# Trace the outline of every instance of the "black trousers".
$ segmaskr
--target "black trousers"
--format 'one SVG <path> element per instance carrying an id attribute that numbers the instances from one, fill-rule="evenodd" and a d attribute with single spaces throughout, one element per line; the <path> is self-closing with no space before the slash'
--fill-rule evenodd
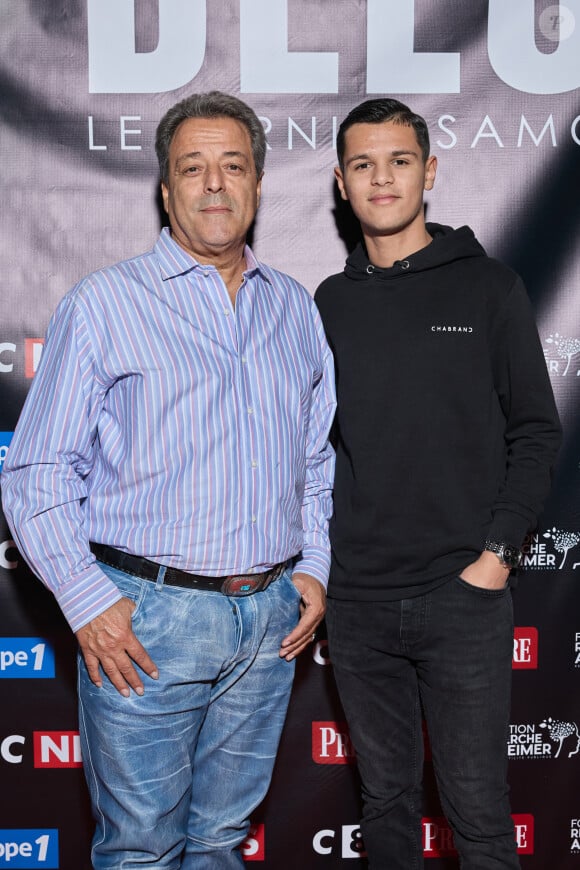
<path id="1" fill-rule="evenodd" d="M 451 827 L 462 870 L 516 870 L 519 866 L 506 782 L 513 636 L 513 613 L 510 589 L 484 590 L 456 578 L 422 596 L 391 602 L 352 602 L 329 598 L 327 616 L 330 655 L 356 755 L 362 782 L 363 811 L 362 832 L 371 870 L 416 870 L 423 867 L 422 819 L 423 713 L 427 723 L 441 805 Z"/>

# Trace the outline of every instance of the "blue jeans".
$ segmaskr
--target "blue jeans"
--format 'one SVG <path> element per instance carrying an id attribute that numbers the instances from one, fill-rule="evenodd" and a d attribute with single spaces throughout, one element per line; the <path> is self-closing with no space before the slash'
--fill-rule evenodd
<path id="1" fill-rule="evenodd" d="M 101 563 L 100 567 L 136 605 L 133 615 L 133 630 L 159 668 L 158 682 L 145 677 L 145 695 L 123 698 L 106 678 L 100 690 L 89 680 L 83 659 L 79 656 L 79 712 L 82 752 L 96 823 L 92 852 L 93 868 L 169 868 L 227 870 L 244 866 L 238 846 L 247 835 L 250 814 L 267 792 L 290 695 L 295 665 L 279 657 L 280 642 L 298 621 L 300 595 L 288 571 L 261 593 L 235 599 L 215 592 L 190 591 L 136 578 Z"/>
<path id="2" fill-rule="evenodd" d="M 405 600 L 367 603 L 329 599 L 327 613 L 329 648 L 336 680 L 356 753 L 362 782 L 363 812 L 361 827 L 371 869 L 382 870 L 415 870 L 424 867 L 421 830 L 423 749 L 422 714 L 426 718 L 440 800 L 451 827 L 463 870 L 516 870 L 519 866 L 506 782 L 513 636 L 512 596 L 508 588 L 497 591 L 482 590 L 457 577 L 425 595 Z"/>

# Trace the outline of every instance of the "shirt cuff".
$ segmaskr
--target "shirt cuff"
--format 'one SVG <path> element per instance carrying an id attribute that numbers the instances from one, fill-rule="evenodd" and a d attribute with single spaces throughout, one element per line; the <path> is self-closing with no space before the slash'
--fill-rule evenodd
<path id="1" fill-rule="evenodd" d="M 55 592 L 56 599 L 72 629 L 74 633 L 123 597 L 119 589 L 100 569 L 96 563 L 92 563 L 85 571 Z"/>
<path id="2" fill-rule="evenodd" d="M 494 542 L 505 543 L 520 549 L 526 535 L 529 530 L 530 523 L 529 518 L 517 513 L 503 509 L 498 509 L 494 514 L 492 522 L 487 533 L 487 539 Z"/>
<path id="3" fill-rule="evenodd" d="M 326 551 L 313 548 L 302 552 L 298 557 L 293 569 L 293 573 L 300 572 L 311 576 L 318 580 L 325 589 L 327 589 L 330 565 L 330 553 Z"/>

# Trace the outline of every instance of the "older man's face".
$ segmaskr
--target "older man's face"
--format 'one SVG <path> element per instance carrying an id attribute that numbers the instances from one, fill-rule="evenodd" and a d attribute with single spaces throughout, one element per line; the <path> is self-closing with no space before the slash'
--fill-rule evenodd
<path id="1" fill-rule="evenodd" d="M 217 262 L 243 248 L 248 230 L 255 216 L 260 198 L 261 182 L 257 177 L 248 129 L 242 123 L 228 117 L 207 119 L 201 118 L 187 119 L 179 125 L 170 146 L 168 180 L 162 186 L 164 207 L 168 214 L 173 237 L 188 252 L 201 262 Z"/>

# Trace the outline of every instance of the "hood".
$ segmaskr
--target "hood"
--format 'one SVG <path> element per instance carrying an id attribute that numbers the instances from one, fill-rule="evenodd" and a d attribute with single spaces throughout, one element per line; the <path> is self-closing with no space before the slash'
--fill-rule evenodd
<path id="1" fill-rule="evenodd" d="M 368 280 L 371 275 L 380 280 L 387 280 L 401 277 L 401 275 L 425 271 L 459 260 L 474 257 L 486 256 L 486 252 L 477 240 L 472 230 L 467 225 L 457 229 L 434 223 L 427 223 L 426 227 L 433 240 L 430 244 L 403 260 L 397 260 L 391 268 L 381 268 L 373 265 L 369 260 L 364 246 L 360 243 L 347 259 L 344 272 L 352 280 Z"/>

